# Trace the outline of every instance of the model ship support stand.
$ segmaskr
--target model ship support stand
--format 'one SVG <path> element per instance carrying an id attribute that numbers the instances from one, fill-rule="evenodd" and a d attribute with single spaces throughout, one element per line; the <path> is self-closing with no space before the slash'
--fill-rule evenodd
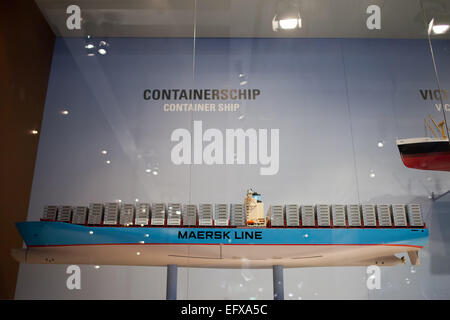
<path id="1" fill-rule="evenodd" d="M 167 265 L 167 272 L 166 295 L 166 300 L 177 300 L 177 273 L 178 265 Z M 272 267 L 273 271 L 273 292 L 274 300 L 284 300 L 284 290 L 283 267 L 279 265 L 275 265 Z"/>
<path id="2" fill-rule="evenodd" d="M 260 194 L 257 193 L 249 189 L 245 201 L 247 216 L 247 224 L 255 226 L 265 226 L 267 221 L 264 215 L 264 205 L 260 199 Z M 166 298 L 166 300 L 177 300 L 177 272 L 178 266 L 173 264 L 167 266 Z M 274 300 L 284 300 L 284 291 L 283 266 L 279 265 L 272 266 L 273 276 L 273 294 Z"/>
<path id="3" fill-rule="evenodd" d="M 167 273 L 166 294 L 166 300 L 176 300 L 177 298 L 177 272 L 178 266 L 172 264 L 167 266 Z"/>
<path id="4" fill-rule="evenodd" d="M 284 300 L 284 288 L 283 271 L 283 267 L 280 265 L 274 265 L 273 268 L 273 288 L 274 300 Z"/>
<path id="5" fill-rule="evenodd" d="M 177 300 L 177 272 L 178 266 L 172 264 L 167 266 L 167 272 L 166 295 L 166 300 Z M 279 265 L 275 265 L 272 267 L 273 271 L 273 294 L 274 300 L 284 300 L 284 291 L 283 266 Z"/>

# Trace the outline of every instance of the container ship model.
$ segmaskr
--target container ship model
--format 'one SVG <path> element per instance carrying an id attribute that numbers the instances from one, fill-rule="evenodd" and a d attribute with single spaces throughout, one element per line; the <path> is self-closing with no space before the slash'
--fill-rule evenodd
<path id="1" fill-rule="evenodd" d="M 41 221 L 16 223 L 26 246 L 20 249 L 13 249 L 12 255 L 20 262 L 38 264 L 80 264 L 103 265 L 163 266 L 174 264 L 183 267 L 231 268 L 271 268 L 274 264 L 288 268 L 297 267 L 341 266 L 365 266 L 369 265 L 390 266 L 403 262 L 407 253 L 412 265 L 420 264 L 418 252 L 426 245 L 429 233 L 423 221 L 419 204 L 401 204 L 299 205 L 295 204 L 271 205 L 266 216 L 260 195 L 250 190 L 242 204 L 194 204 L 167 203 L 138 203 L 134 204 L 116 203 L 92 203 L 88 206 L 46 206 Z"/>

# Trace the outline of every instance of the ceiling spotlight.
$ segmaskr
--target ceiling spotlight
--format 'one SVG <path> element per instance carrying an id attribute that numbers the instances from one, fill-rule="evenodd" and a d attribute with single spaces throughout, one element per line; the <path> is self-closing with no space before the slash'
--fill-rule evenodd
<path id="1" fill-rule="evenodd" d="M 247 84 L 248 81 L 246 80 L 245 75 L 241 73 L 241 75 L 240 73 L 238 77 L 239 79 L 240 85 L 242 86 L 246 84 Z"/>
<path id="2" fill-rule="evenodd" d="M 69 111 L 67 110 L 62 110 L 61 113 L 63 115 L 68 115 L 69 113 Z"/>
<path id="3" fill-rule="evenodd" d="M 296 0 L 278 0 L 276 8 L 276 13 L 272 21 L 272 25 L 273 31 L 287 30 L 300 29 L 302 26 L 300 14 L 300 10 L 298 4 Z"/>
<path id="4" fill-rule="evenodd" d="M 31 132 L 30 133 L 33 135 L 37 135 L 38 133 L 38 131 L 34 129 L 29 131 Z"/>
<path id="5" fill-rule="evenodd" d="M 299 20 L 295 18 L 290 18 L 292 19 L 285 19 L 279 20 L 279 24 L 282 30 L 283 29 L 295 29 L 300 21 L 301 24 L 301 20 Z"/>
<path id="6" fill-rule="evenodd" d="M 102 55 L 105 55 L 107 52 L 106 48 L 108 47 L 108 43 L 105 41 L 101 41 L 100 40 L 99 45 L 98 53 Z"/>
<path id="7" fill-rule="evenodd" d="M 106 155 L 107 154 L 107 150 L 103 150 L 102 149 L 101 154 Z"/>
<path id="8" fill-rule="evenodd" d="M 446 33 L 450 28 L 450 15 L 446 14 L 439 14 L 434 17 L 430 22 L 428 28 L 428 34 L 432 34 L 431 33 L 432 30 L 433 34 L 437 34 L 437 35 Z"/>
<path id="9" fill-rule="evenodd" d="M 443 34 L 447 32 L 449 30 L 450 26 L 450 25 L 446 24 L 443 24 L 439 25 L 433 25 L 432 29 L 434 34 Z"/>
<path id="10" fill-rule="evenodd" d="M 146 169 L 145 172 L 149 173 L 153 170 L 150 169 Z"/>
<path id="11" fill-rule="evenodd" d="M 90 35 L 89 36 L 88 34 L 87 39 L 85 39 L 85 46 L 87 56 L 91 57 L 94 56 L 95 56 L 95 46 L 92 41 Z"/>

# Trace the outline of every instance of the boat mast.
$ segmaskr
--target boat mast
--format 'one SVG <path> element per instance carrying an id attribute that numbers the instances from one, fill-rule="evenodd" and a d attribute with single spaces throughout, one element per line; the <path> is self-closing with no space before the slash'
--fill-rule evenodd
<path id="1" fill-rule="evenodd" d="M 430 36 L 432 28 L 432 24 L 434 23 L 434 17 L 433 19 L 429 21 L 427 33 L 428 41 L 431 55 L 434 69 L 435 76 L 439 92 L 439 98 L 441 105 L 441 109 L 443 114 L 447 135 L 447 139 L 450 139 L 449 134 L 448 124 L 447 123 L 444 103 L 443 103 L 441 87 L 435 60 L 433 47 L 432 44 Z M 424 2 L 420 1 L 421 9 L 424 17 L 424 21 L 426 24 L 427 19 L 424 8 L 423 7 L 423 3 Z"/>

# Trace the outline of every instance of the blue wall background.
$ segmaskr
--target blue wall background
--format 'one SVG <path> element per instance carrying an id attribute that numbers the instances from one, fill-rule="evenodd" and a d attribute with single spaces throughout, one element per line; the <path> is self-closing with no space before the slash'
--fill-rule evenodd
<path id="1" fill-rule="evenodd" d="M 112 38 L 106 55 L 86 56 L 85 40 L 59 38 L 56 42 L 40 139 L 28 219 L 38 220 L 45 204 L 86 205 L 90 202 L 120 200 L 124 202 L 145 201 L 194 203 L 241 202 L 248 187 L 252 187 L 262 194 L 266 209 L 273 203 L 421 203 L 432 239 L 421 253 L 422 265 L 417 267 L 403 266 L 382 268 L 382 290 L 366 290 L 366 268 L 328 268 L 285 270 L 286 297 L 292 299 L 337 298 L 450 298 L 449 236 L 446 230 L 450 225 L 448 196 L 432 202 L 429 198 L 432 192 L 443 193 L 450 188 L 449 174 L 445 172 L 430 172 L 408 169 L 403 166 L 395 144 L 397 138 L 419 137 L 424 135 L 423 118 L 431 114 L 437 119 L 443 119 L 433 105 L 439 101 L 423 101 L 419 89 L 437 89 L 427 40 L 339 39 L 197 39 L 194 46 L 193 39 L 148 39 Z M 203 120 L 203 128 L 217 128 L 224 132 L 226 128 L 280 129 L 280 171 L 274 176 L 259 176 L 259 165 L 188 165 L 174 166 L 170 159 L 170 135 L 175 128 L 191 128 L 193 120 Z M 98 270 L 90 266 L 82 266 L 82 290 L 73 292 L 66 289 L 65 266 L 21 265 L 15 298 L 164 298 L 165 269 L 153 267 L 144 268 L 103 266 Z M 271 270 L 221 270 L 181 269 L 180 274 L 179 299 L 228 299 L 272 298 Z M 242 101 L 238 113 L 169 113 L 162 110 L 163 101 L 144 101 L 143 89 L 164 88 L 240 88 L 260 88 L 261 94 L 256 101 Z M 442 89 L 450 89 L 449 41 L 433 41 Z M 239 77 L 242 72 L 249 83 L 241 87 Z M 158 171 L 158 175 L 146 173 L 147 167 Z M 69 115 L 62 115 L 61 110 L 69 110 Z"/>

